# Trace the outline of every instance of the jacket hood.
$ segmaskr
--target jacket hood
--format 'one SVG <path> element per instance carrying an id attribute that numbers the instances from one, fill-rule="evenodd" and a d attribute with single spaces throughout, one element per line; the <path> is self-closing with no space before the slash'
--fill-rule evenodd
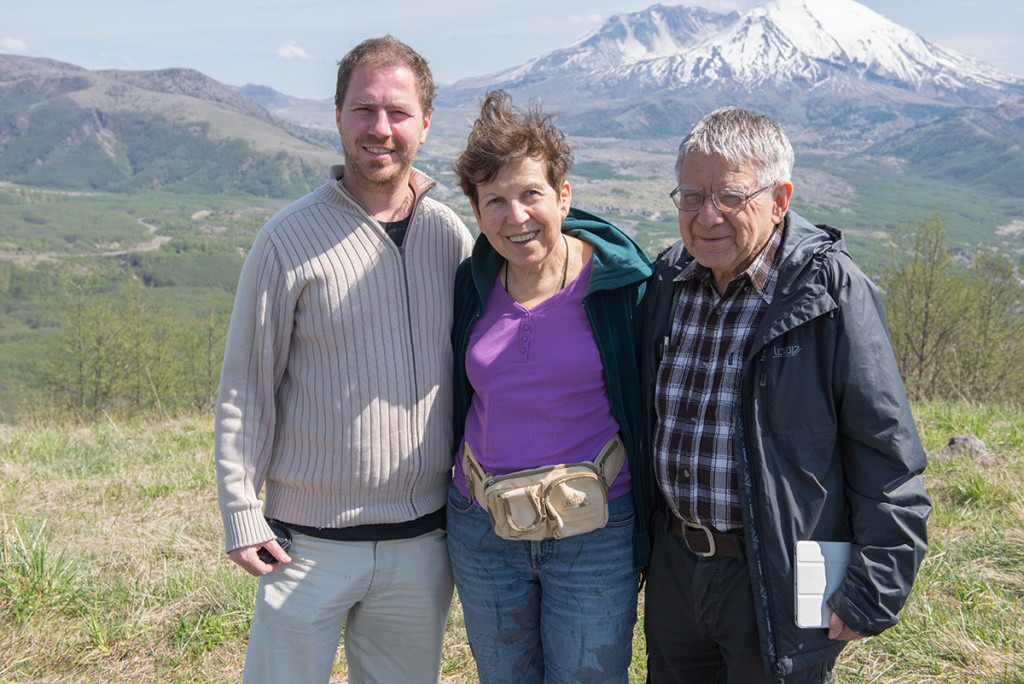
<path id="1" fill-rule="evenodd" d="M 784 228 L 785 232 L 782 249 L 778 261 L 780 267 L 777 297 L 784 297 L 788 295 L 791 288 L 801 281 L 800 273 L 805 271 L 812 260 L 827 251 L 847 252 L 844 240 L 839 230 L 826 225 L 814 225 L 794 212 L 787 212 Z"/>
<path id="2" fill-rule="evenodd" d="M 562 231 L 591 245 L 594 249 L 591 277 L 587 295 L 600 290 L 611 290 L 645 280 L 653 273 L 652 263 L 636 243 L 611 223 L 593 214 L 576 208 L 571 208 L 562 225 Z M 471 265 L 474 283 L 484 302 L 505 260 L 490 244 L 486 236 L 481 234 L 475 242 L 471 259 Z"/>

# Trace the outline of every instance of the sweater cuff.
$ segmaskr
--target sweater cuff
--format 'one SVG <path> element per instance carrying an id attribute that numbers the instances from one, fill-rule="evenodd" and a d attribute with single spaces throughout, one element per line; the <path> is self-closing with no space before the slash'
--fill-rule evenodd
<path id="1" fill-rule="evenodd" d="M 276 537 L 270 529 L 263 515 L 262 506 L 258 508 L 224 514 L 223 519 L 225 534 L 225 552 L 229 552 L 235 549 L 258 544 L 269 541 Z"/>

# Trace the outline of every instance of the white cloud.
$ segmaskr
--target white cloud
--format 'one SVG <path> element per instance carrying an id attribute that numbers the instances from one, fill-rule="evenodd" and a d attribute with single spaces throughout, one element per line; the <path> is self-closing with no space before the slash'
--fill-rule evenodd
<path id="1" fill-rule="evenodd" d="M 0 47 L 4 52 L 16 54 L 24 54 L 28 52 L 28 46 L 26 42 L 20 39 L 9 37 L 3 37 L 0 41 Z"/>
<path id="2" fill-rule="evenodd" d="M 312 60 L 312 57 L 300 46 L 293 44 L 283 44 L 278 47 L 276 51 L 277 57 L 287 60 L 294 60 L 298 59 L 305 60 Z"/>

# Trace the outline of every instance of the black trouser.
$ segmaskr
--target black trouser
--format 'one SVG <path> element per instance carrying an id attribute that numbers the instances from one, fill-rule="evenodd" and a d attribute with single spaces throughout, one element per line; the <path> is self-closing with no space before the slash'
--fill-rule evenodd
<path id="1" fill-rule="evenodd" d="M 832 662 L 788 675 L 783 679 L 765 675 L 753 598 L 747 565 L 741 558 L 720 557 L 702 558 L 691 552 L 681 537 L 670 529 L 660 516 L 655 532 L 652 558 L 646 582 L 645 605 L 645 632 L 648 655 L 648 681 L 654 684 L 675 682 L 699 684 L 754 684 L 758 683 L 815 684 L 832 682 Z"/>

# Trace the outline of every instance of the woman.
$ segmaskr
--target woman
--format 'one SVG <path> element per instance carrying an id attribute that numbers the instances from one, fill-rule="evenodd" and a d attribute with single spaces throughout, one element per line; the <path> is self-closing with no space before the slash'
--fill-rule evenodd
<path id="1" fill-rule="evenodd" d="M 447 509 L 449 551 L 471 647 L 482 682 L 626 682 L 636 613 L 638 568 L 647 563 L 649 544 L 645 527 L 634 514 L 644 509 L 640 497 L 639 446 L 638 334 L 645 281 L 652 271 L 649 260 L 631 240 L 605 220 L 570 207 L 571 148 L 560 131 L 538 109 L 514 110 L 506 92 L 490 92 L 454 169 L 482 233 L 457 275 L 454 331 L 456 468 Z M 566 472 L 593 480 L 566 480 Z"/>

